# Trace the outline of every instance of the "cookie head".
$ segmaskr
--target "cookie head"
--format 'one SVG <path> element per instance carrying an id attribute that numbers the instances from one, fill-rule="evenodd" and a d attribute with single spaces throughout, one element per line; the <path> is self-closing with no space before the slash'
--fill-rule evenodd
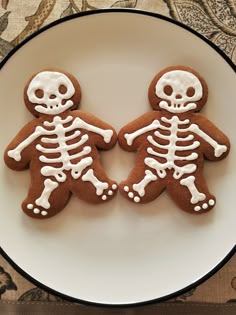
<path id="1" fill-rule="evenodd" d="M 47 70 L 39 72 L 30 79 L 25 88 L 24 95 L 25 104 L 30 112 L 37 117 L 41 114 L 52 115 L 56 115 L 64 112 L 69 109 L 71 110 L 77 108 L 80 101 L 81 95 L 80 85 L 77 81 L 73 76 L 60 71 Z"/>
<path id="2" fill-rule="evenodd" d="M 162 71 L 155 76 L 149 88 L 149 100 L 152 107 L 157 110 L 165 110 L 171 113 L 175 114 L 179 114 L 189 112 L 197 112 L 201 110 L 205 103 L 207 99 L 207 87 L 206 83 L 203 78 L 201 78 L 199 74 L 193 70 L 186 67 L 181 66 L 177 67 L 170 67 Z"/>

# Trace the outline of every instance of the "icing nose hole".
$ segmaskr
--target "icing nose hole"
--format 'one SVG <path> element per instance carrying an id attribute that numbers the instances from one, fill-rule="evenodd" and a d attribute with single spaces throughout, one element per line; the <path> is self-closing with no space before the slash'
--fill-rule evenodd
<path id="1" fill-rule="evenodd" d="M 51 99 L 55 99 L 56 97 L 56 95 L 52 94 L 48 97 Z"/>
<path id="2" fill-rule="evenodd" d="M 182 99 L 182 95 L 180 94 L 178 94 L 174 97 L 177 99 Z"/>

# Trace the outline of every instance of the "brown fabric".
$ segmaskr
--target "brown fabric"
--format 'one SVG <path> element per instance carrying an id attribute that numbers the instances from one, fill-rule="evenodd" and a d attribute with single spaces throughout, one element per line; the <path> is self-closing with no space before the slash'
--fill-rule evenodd
<path id="1" fill-rule="evenodd" d="M 235 315 L 236 311 L 236 304 L 212 304 L 186 303 L 182 304 L 170 303 L 163 303 L 132 308 L 103 308 L 83 306 L 78 304 L 62 303 L 37 303 L 15 302 L 9 303 L 5 302 L 0 305 L 0 314 L 9 315 L 55 315 L 53 314 L 62 315 L 68 314 L 71 315 L 94 315 L 92 314 L 101 315 L 142 315 L 140 314 L 151 315 L 157 314 L 164 315 L 203 315 Z"/>
<path id="2" fill-rule="evenodd" d="M 230 57 L 232 61 L 236 64 L 236 4 L 235 0 L 136 0 L 61 0 L 37 0 L 33 1 L 23 0 L 19 1 L 3 0 L 0 3 L 0 57 L 4 57 L 10 50 L 22 40 L 43 26 L 59 18 L 81 11 L 112 7 L 134 8 L 159 13 L 177 20 L 191 27 L 212 41 Z M 174 299 L 173 302 L 193 302 L 220 303 L 224 305 L 189 305 L 185 303 L 184 308 L 182 303 L 161 304 L 151 307 L 141 308 L 137 310 L 131 309 L 122 311 L 121 314 L 150 314 L 214 314 L 236 314 L 236 309 L 229 302 L 236 302 L 236 256 L 234 256 L 222 269 L 207 281 L 198 287 Z M 58 304 L 61 299 L 46 292 L 36 287 L 20 275 L 0 255 L 0 301 L 0 313 L 5 315 L 12 314 L 78 314 L 77 306 L 70 306 Z M 79 308 L 79 314 L 93 314 L 93 308 Z M 110 311 L 96 310 L 96 314 L 114 314 Z M 24 304 L 7 304 L 7 301 L 24 301 Z M 43 300 L 46 304 L 37 304 Z M 53 304 L 52 309 L 49 303 Z M 66 310 L 70 309 L 70 313 Z"/>

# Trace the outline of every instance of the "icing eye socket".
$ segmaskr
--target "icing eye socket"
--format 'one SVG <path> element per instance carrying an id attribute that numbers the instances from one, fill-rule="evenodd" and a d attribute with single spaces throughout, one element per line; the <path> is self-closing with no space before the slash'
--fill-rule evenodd
<path id="1" fill-rule="evenodd" d="M 61 85 L 60 84 L 59 89 L 60 94 L 65 94 L 67 91 L 67 87 L 65 85 Z"/>
<path id="2" fill-rule="evenodd" d="M 195 89 L 193 87 L 189 87 L 187 90 L 186 95 L 189 97 L 193 97 L 195 93 Z"/>
<path id="3" fill-rule="evenodd" d="M 43 98 L 44 94 L 43 90 L 41 89 L 37 89 L 35 92 L 36 97 L 40 99 Z"/>
<path id="4" fill-rule="evenodd" d="M 164 88 L 164 92 L 167 96 L 171 96 L 173 92 L 173 90 L 171 86 L 170 85 L 166 85 Z"/>

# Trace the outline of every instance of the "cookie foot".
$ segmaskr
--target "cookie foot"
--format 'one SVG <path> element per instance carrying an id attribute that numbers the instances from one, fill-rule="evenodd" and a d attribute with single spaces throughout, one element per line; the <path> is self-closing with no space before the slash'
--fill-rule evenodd
<path id="1" fill-rule="evenodd" d="M 118 187 L 119 186 L 115 183 L 114 183 L 109 187 L 108 185 L 108 187 L 105 192 L 104 190 L 102 196 L 101 194 L 101 198 L 104 202 L 105 201 L 112 198 L 116 191 L 117 191 Z"/>
<path id="2" fill-rule="evenodd" d="M 141 201 L 141 197 L 137 192 L 132 189 L 127 185 L 126 184 L 123 188 L 124 192 L 126 192 L 129 198 L 136 203 L 139 203 Z"/>
<path id="3" fill-rule="evenodd" d="M 26 207 L 28 211 L 26 211 L 31 213 L 30 216 L 34 215 L 38 216 L 45 217 L 48 215 L 48 211 L 44 210 L 46 209 L 40 209 L 42 208 L 38 206 L 31 203 L 28 203 Z"/>
<path id="4" fill-rule="evenodd" d="M 216 202 L 215 199 L 211 198 L 209 200 L 205 199 L 204 201 L 199 204 L 194 206 L 194 211 L 197 212 L 205 212 L 211 210 L 214 206 Z"/>

